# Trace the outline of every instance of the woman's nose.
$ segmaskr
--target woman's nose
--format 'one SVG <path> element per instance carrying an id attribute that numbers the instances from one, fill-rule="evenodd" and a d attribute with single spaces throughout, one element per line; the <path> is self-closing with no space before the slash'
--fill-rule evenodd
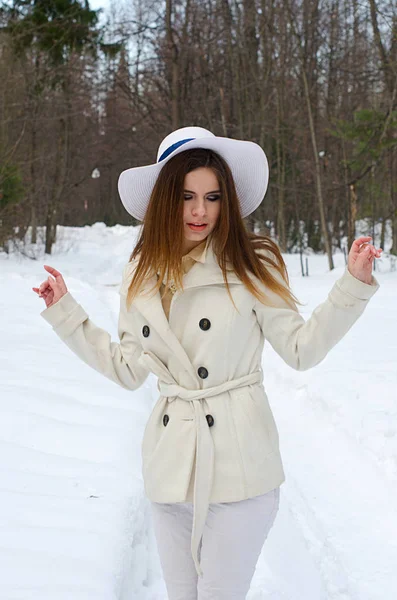
<path id="1" fill-rule="evenodd" d="M 206 211 L 205 205 L 203 204 L 198 204 L 192 208 L 192 212 L 195 214 L 200 215 L 205 215 Z"/>

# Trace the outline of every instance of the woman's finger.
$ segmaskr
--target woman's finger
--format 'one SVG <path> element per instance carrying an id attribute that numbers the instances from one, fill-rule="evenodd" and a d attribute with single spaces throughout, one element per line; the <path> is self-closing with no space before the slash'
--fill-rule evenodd
<path id="1" fill-rule="evenodd" d="M 42 292 L 44 290 L 48 287 L 49 287 L 49 284 L 47 279 L 46 281 L 45 281 L 39 286 L 39 290 Z"/>
<path id="2" fill-rule="evenodd" d="M 53 295 L 57 299 L 61 297 L 64 293 L 62 289 L 62 286 L 55 281 L 56 280 L 51 280 L 50 282 L 50 286 L 48 289 L 48 293 Z"/>
<path id="3" fill-rule="evenodd" d="M 367 245 L 369 244 L 369 240 L 373 238 L 369 237 L 360 237 L 353 241 L 351 249 L 355 252 L 359 252 L 362 249 L 363 245 Z"/>
<path id="4" fill-rule="evenodd" d="M 369 248 L 368 252 L 371 252 L 372 255 L 378 257 L 381 255 L 382 249 L 377 250 L 374 246 L 370 245 L 372 246 L 368 246 L 365 248 L 365 252 L 367 252 L 367 248 Z"/>
<path id="5" fill-rule="evenodd" d="M 50 281 L 48 279 L 42 283 L 39 289 L 42 294 L 47 291 L 51 290 L 52 289 Z M 55 281 L 54 282 L 55 284 Z"/>
<path id="6" fill-rule="evenodd" d="M 44 265 L 44 268 L 52 274 L 55 278 L 60 277 L 62 277 L 61 273 L 54 268 L 48 265 Z"/>

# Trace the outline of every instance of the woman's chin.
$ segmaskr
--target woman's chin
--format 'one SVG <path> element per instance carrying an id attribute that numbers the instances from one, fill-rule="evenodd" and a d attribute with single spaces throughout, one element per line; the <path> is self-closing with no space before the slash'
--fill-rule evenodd
<path id="1" fill-rule="evenodd" d="M 210 232 L 195 232 L 191 231 L 186 225 L 185 232 L 185 241 L 187 244 L 186 248 L 190 250 L 197 245 L 202 242 L 208 237 L 209 233 Z"/>

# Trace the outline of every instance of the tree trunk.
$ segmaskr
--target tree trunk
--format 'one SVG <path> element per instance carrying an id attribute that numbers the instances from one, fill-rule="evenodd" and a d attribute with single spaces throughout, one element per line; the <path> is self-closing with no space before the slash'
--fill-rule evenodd
<path id="1" fill-rule="evenodd" d="M 391 175 L 389 181 L 390 188 L 391 212 L 391 243 L 390 253 L 397 256 L 397 199 L 396 186 L 394 182 L 395 178 L 395 162 L 396 148 L 391 152 L 390 163 L 390 171 Z"/>
<path id="2" fill-rule="evenodd" d="M 396 74 L 392 59 L 389 55 L 382 40 L 377 17 L 378 11 L 375 0 L 370 0 L 370 9 L 372 26 L 375 44 L 376 44 L 384 73 L 385 83 L 390 96 L 393 95 Z"/>
<path id="3" fill-rule="evenodd" d="M 355 223 L 357 216 L 357 197 L 355 185 L 351 184 L 349 187 L 350 193 L 350 204 L 349 202 L 350 210 L 350 215 L 348 231 L 348 248 L 350 249 L 354 241 L 355 237 Z"/>
<path id="4" fill-rule="evenodd" d="M 31 137 L 30 171 L 30 189 L 29 193 L 30 197 L 31 213 L 31 244 L 37 244 L 37 209 L 36 204 L 37 200 L 36 187 L 36 167 L 35 163 L 37 154 L 37 118 L 39 101 L 39 97 L 35 94 L 33 97 L 33 107 L 31 119 L 32 124 Z M 35 86 L 39 78 L 40 62 L 39 53 L 36 51 L 34 70 L 34 80 Z"/>
<path id="5" fill-rule="evenodd" d="M 65 189 L 68 172 L 69 158 L 69 133 L 71 126 L 71 115 L 72 113 L 69 78 L 69 73 L 67 70 L 62 87 L 64 101 L 61 110 L 65 110 L 65 115 L 59 119 L 60 128 L 58 140 L 58 149 L 56 155 L 56 161 L 53 186 L 46 216 L 46 237 L 45 252 L 51 255 L 52 246 L 56 240 L 56 236 L 58 213 L 62 195 Z M 69 65 L 65 68 L 69 69 Z"/>
<path id="6" fill-rule="evenodd" d="M 35 100 L 35 106 L 33 111 L 32 120 L 31 152 L 30 161 L 30 187 L 29 191 L 31 211 L 31 227 L 32 229 L 31 240 L 32 245 L 37 243 L 37 217 L 36 204 L 37 200 L 36 187 L 36 175 L 35 162 L 37 153 L 36 150 L 37 141 L 36 134 L 36 126 L 37 104 Z"/>
<path id="7" fill-rule="evenodd" d="M 179 78 L 179 54 L 177 46 L 174 39 L 172 24 L 172 17 L 173 5 L 172 0 L 166 0 L 166 13 L 165 17 L 166 23 L 166 33 L 168 50 L 169 50 L 171 79 L 170 84 L 171 102 L 172 130 L 179 128 L 180 124 L 179 90 L 180 83 Z"/>
<path id="8" fill-rule="evenodd" d="M 320 216 L 320 220 L 326 253 L 328 257 L 329 269 L 331 270 L 334 268 L 332 252 L 332 248 L 330 242 L 328 228 L 325 215 L 324 204 L 322 190 L 321 173 L 318 152 L 317 143 L 314 126 L 311 103 L 310 98 L 307 78 L 304 66 L 302 64 L 302 71 L 304 86 L 304 90 L 307 108 L 309 123 L 310 133 L 313 151 L 315 167 L 316 189 Z"/>
<path id="9" fill-rule="evenodd" d="M 287 252 L 287 247 L 284 204 L 285 196 L 285 172 L 286 168 L 285 163 L 285 158 L 284 137 L 282 129 L 283 125 L 282 110 L 282 106 L 281 106 L 283 94 L 277 93 L 277 118 L 276 141 L 277 165 L 277 195 L 278 199 L 277 214 L 277 224 L 278 242 L 282 252 Z"/>

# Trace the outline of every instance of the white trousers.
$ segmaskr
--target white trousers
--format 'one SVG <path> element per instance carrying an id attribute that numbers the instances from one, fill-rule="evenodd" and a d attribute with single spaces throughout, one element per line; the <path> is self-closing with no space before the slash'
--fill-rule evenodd
<path id="1" fill-rule="evenodd" d="M 273 524 L 279 507 L 280 488 L 278 487 L 265 494 L 237 502 L 210 504 L 204 530 L 199 549 L 199 555 L 203 577 L 198 577 L 191 554 L 191 537 L 193 518 L 193 503 L 159 503 L 151 502 L 154 529 L 160 560 L 169 600 L 245 600 L 255 571 L 256 565 L 264 543 Z"/>

